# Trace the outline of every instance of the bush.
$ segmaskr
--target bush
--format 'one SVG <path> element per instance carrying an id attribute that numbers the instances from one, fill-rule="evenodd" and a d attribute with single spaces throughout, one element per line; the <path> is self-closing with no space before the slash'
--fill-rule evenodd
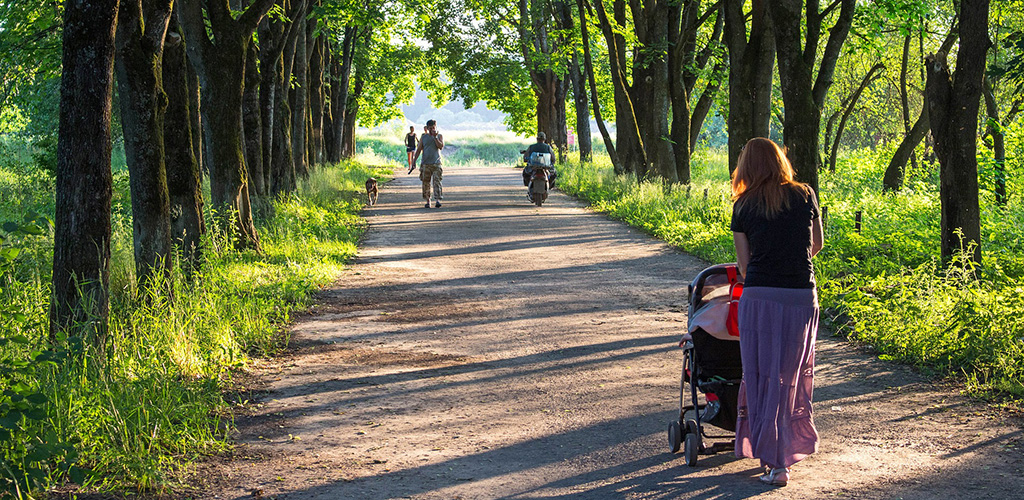
<path id="1" fill-rule="evenodd" d="M 0 384 L 6 388 L 0 399 L 0 497 L 71 480 L 94 489 L 162 489 L 173 482 L 174 472 L 196 456 L 226 449 L 231 402 L 222 395 L 237 370 L 244 370 L 250 357 L 276 354 L 288 342 L 282 328 L 292 312 L 309 304 L 313 293 L 334 281 L 347 260 L 353 256 L 364 225 L 358 214 L 362 207 L 359 195 L 369 175 L 388 176 L 390 171 L 372 171 L 356 162 L 315 169 L 292 195 L 275 200 L 265 216 L 256 220 L 265 253 L 231 251 L 225 235 L 210 234 L 206 237 L 203 266 L 191 282 L 179 273 L 163 277 L 165 283 L 143 291 L 135 286 L 129 206 L 124 174 L 116 174 L 112 250 L 110 336 L 102 351 L 73 339 L 49 339 L 47 328 L 52 238 L 43 223 L 0 241 L 0 313 Z M 11 211 L 31 206 L 52 212 L 52 185 L 35 184 L 42 193 L 24 190 L 0 176 L 0 194 L 15 193 L 24 205 L 0 205 L 0 220 L 16 216 Z M 33 175 L 21 170 L 13 173 L 15 180 Z"/>

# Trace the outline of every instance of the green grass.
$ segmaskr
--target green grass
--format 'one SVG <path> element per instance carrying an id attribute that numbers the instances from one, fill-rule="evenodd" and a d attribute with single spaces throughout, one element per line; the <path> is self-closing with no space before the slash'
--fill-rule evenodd
<path id="1" fill-rule="evenodd" d="M 11 437 L 0 442 L 0 497 L 14 489 L 10 479 L 26 484 L 25 472 L 36 472 L 35 488 L 64 482 L 68 463 L 54 453 L 34 462 L 24 458 L 47 443 L 72 445 L 77 466 L 92 472 L 79 479 L 91 490 L 157 490 L 173 486 L 177 471 L 199 456 L 227 449 L 232 403 L 224 391 L 233 386 L 232 377 L 247 366 L 252 356 L 274 355 L 287 344 L 284 327 L 293 312 L 309 305 L 315 292 L 332 283 L 355 251 L 364 227 L 361 217 L 363 183 L 368 176 L 389 177 L 391 169 L 372 171 L 363 164 L 384 162 L 380 157 L 359 157 L 359 161 L 315 169 L 294 194 L 273 201 L 271 210 L 257 221 L 264 253 L 231 251 L 223 235 L 208 235 L 205 244 L 206 261 L 193 283 L 176 274 L 166 278 L 173 295 L 142 292 L 134 287 L 129 210 L 124 175 L 118 174 L 112 247 L 110 337 L 103 352 L 67 341 L 47 341 L 47 315 L 52 237 L 9 234 L 5 246 L 23 250 L 11 265 L 0 269 L 0 338 L 26 337 L 27 343 L 0 342 L 0 384 L 25 387 L 46 396 L 45 419 L 21 418 L 9 425 L 0 417 L 0 425 L 11 428 Z M 52 180 L 36 177 L 26 165 L 0 165 L 0 220 L 19 219 L 27 210 L 52 215 Z M 30 372 L 1 370 L 34 356 L 33 351 L 55 349 L 57 361 Z M 0 395 L 0 416 L 4 415 L 3 405 L 15 400 Z M 26 189 L 25 180 L 37 183 Z"/>
<path id="2" fill-rule="evenodd" d="M 825 173 L 821 181 L 822 206 L 827 207 L 826 246 L 815 262 L 821 301 L 838 332 L 875 349 L 881 357 L 912 364 L 931 374 L 960 377 L 974 393 L 1013 399 L 1024 399 L 1024 329 L 1017 320 L 1024 314 L 1024 208 L 1018 191 L 1004 210 L 994 206 L 992 193 L 983 192 L 983 268 L 961 273 L 941 270 L 937 264 L 940 208 L 934 169 L 924 167 L 908 175 L 908 187 L 896 194 L 882 194 L 880 181 L 891 150 L 847 152 L 834 173 Z M 734 261 L 730 222 L 729 176 L 724 152 L 701 151 L 694 160 L 694 180 L 689 188 L 614 176 L 607 157 L 598 157 L 593 165 L 568 164 L 560 169 L 560 189 L 589 201 L 593 207 L 711 262 Z M 855 213 L 861 211 L 864 224 L 860 233 L 854 229 Z M 1011 163 L 1011 178 L 1019 177 L 1020 167 Z"/>

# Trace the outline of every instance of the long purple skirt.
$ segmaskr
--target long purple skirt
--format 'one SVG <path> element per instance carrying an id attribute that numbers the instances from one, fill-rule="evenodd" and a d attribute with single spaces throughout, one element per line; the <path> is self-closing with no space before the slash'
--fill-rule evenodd
<path id="1" fill-rule="evenodd" d="M 745 288 L 739 304 L 738 319 L 743 376 L 739 391 L 735 456 L 760 459 L 762 464 L 773 467 L 789 467 L 817 450 L 818 434 L 813 423 L 811 408 L 815 343 L 819 314 L 816 290 L 766 287 Z"/>

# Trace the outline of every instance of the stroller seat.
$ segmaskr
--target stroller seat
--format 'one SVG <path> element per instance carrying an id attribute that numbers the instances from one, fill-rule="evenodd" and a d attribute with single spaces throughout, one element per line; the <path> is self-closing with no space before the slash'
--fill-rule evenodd
<path id="1" fill-rule="evenodd" d="M 712 454 L 734 448 L 733 441 L 705 445 L 704 438 L 734 438 L 734 436 L 710 435 L 706 432 L 705 423 L 729 432 L 735 432 L 739 387 L 742 377 L 742 362 L 740 354 L 739 338 L 734 317 L 730 320 L 730 311 L 742 290 L 742 284 L 736 264 L 720 264 L 702 270 L 689 286 L 688 294 L 689 310 L 687 331 L 682 343 L 684 359 L 680 389 L 680 410 L 678 419 L 670 423 L 668 432 L 671 451 L 675 454 L 685 442 L 686 465 L 695 466 L 698 454 Z M 704 395 L 704 404 L 700 402 L 698 392 Z"/>

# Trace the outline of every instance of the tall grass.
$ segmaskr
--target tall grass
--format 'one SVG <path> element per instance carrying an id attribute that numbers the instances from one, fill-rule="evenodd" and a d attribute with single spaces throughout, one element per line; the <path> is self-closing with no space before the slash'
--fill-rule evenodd
<path id="1" fill-rule="evenodd" d="M 56 484 L 67 479 L 68 468 L 25 459 L 35 448 L 54 443 L 73 446 L 76 465 L 90 473 L 76 475 L 90 489 L 159 489 L 173 486 L 175 472 L 197 456 L 226 449 L 232 402 L 224 392 L 240 369 L 244 372 L 250 357 L 276 354 L 288 342 L 284 327 L 293 311 L 309 305 L 313 293 L 334 281 L 347 260 L 353 256 L 364 225 L 360 217 L 363 183 L 368 176 L 387 177 L 391 169 L 372 171 L 359 161 L 315 169 L 292 195 L 273 200 L 265 214 L 256 220 L 264 253 L 233 251 L 224 235 L 209 234 L 205 242 L 205 263 L 191 282 L 178 273 L 165 277 L 167 292 L 141 291 L 135 287 L 127 197 L 119 178 L 112 246 L 110 336 L 103 350 L 62 338 L 51 344 L 46 333 L 52 239 L 48 236 L 9 235 L 6 244 L 25 249 L 8 269 L 0 268 L 0 337 L 25 336 L 26 343 L 0 343 L 0 362 L 34 358 L 36 352 L 47 349 L 64 354 L 29 377 L 0 373 L 0 384 L 28 384 L 46 396 L 44 420 L 21 419 L 8 426 L 11 438 L 0 441 L 0 498 L 8 491 Z M 52 187 L 24 190 L 21 183 L 5 183 L 5 178 L 34 179 L 32 172 L 0 166 L 0 198 L 19 202 L 0 206 L 0 220 L 19 219 L 25 211 L 52 212 Z M 361 160 L 381 164 L 381 158 L 367 157 Z M 32 479 L 29 472 L 46 477 Z"/>
<path id="2" fill-rule="evenodd" d="M 834 173 L 824 173 L 821 182 L 821 205 L 827 208 L 825 248 L 814 261 L 822 303 L 839 332 L 876 349 L 882 357 L 908 362 L 932 373 L 961 377 L 974 391 L 1024 399 L 1024 330 L 1017 319 L 1024 314 L 1024 262 L 1024 207 L 1018 194 L 1004 210 L 993 205 L 991 193 L 984 193 L 983 230 L 984 268 L 958 272 L 942 270 L 937 263 L 940 207 L 934 169 L 923 168 L 908 175 L 908 186 L 897 194 L 882 194 L 880 181 L 891 150 L 848 152 Z M 724 152 L 703 151 L 694 160 L 694 180 L 689 187 L 665 185 L 656 181 L 639 182 L 632 176 L 615 177 L 606 157 L 598 157 L 593 164 L 570 163 L 560 169 L 559 188 L 590 202 L 593 207 L 713 263 L 734 260 L 730 222 L 729 175 Z M 855 213 L 862 212 L 863 229 L 855 230 Z"/>

